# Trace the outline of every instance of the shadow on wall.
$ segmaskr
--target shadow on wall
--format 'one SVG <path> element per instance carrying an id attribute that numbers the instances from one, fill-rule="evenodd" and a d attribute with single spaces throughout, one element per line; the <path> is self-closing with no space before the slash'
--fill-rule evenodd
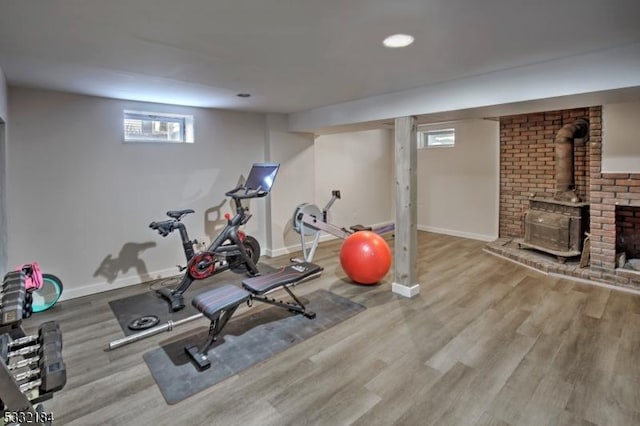
<path id="1" fill-rule="evenodd" d="M 283 241 L 285 247 L 289 247 L 297 245 L 300 245 L 300 237 L 298 233 L 294 230 L 293 221 L 293 217 L 287 221 L 284 227 L 282 234 Z"/>
<path id="2" fill-rule="evenodd" d="M 227 200 L 223 199 L 218 205 L 211 207 L 205 211 L 204 216 L 204 227 L 205 233 L 211 242 L 216 237 L 227 222 L 222 211 L 223 207 L 227 204 Z"/>
<path id="3" fill-rule="evenodd" d="M 227 221 L 224 217 L 224 214 L 229 212 L 221 212 L 227 201 L 230 206 L 230 212 L 233 216 L 235 212 L 235 206 L 231 199 L 224 198 L 219 204 L 206 210 L 204 214 L 204 231 L 210 241 L 214 240 L 227 223 Z M 243 185 L 246 180 L 242 174 L 238 180 L 236 187 Z M 231 191 L 233 188 L 229 188 Z"/>
<path id="4" fill-rule="evenodd" d="M 140 258 L 140 254 L 145 250 L 156 246 L 156 242 L 134 243 L 125 243 L 115 259 L 111 254 L 106 256 L 94 273 L 94 277 L 100 276 L 105 278 L 109 283 L 113 283 L 120 273 L 127 273 L 131 268 L 135 269 L 142 283 L 153 279 L 149 274 L 144 261 Z"/>

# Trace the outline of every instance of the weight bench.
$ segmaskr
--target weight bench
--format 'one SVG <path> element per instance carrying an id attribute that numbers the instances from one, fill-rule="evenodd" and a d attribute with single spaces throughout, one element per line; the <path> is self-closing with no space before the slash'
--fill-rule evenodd
<path id="1" fill-rule="evenodd" d="M 289 287 L 305 279 L 318 274 L 322 272 L 323 268 L 312 263 L 306 262 L 301 262 L 284 267 L 277 271 L 264 275 L 246 279 L 242 283 L 243 289 L 232 285 L 226 285 L 200 294 L 193 298 L 192 305 L 206 317 L 211 320 L 208 337 L 200 349 L 194 345 L 185 347 L 186 352 L 201 370 L 211 367 L 207 355 L 208 351 L 239 306 L 245 302 L 251 307 L 254 300 L 284 308 L 296 313 L 301 314 L 310 319 L 315 318 L 316 314 L 306 309 L 304 305 L 293 293 Z M 288 302 L 267 297 L 266 294 L 279 288 L 284 288 L 291 297 L 294 302 Z"/>

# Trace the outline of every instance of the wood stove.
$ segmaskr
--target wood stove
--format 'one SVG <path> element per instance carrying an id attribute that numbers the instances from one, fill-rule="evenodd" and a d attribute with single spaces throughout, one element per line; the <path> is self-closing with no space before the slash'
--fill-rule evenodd
<path id="1" fill-rule="evenodd" d="M 564 202 L 548 198 L 547 199 L 531 197 L 529 201 L 529 209 L 525 215 L 525 239 L 519 242 L 521 246 L 540 250 L 554 255 L 563 263 L 567 258 L 580 255 L 583 248 L 583 240 L 589 228 L 589 205 L 585 203 Z"/>
<path id="2" fill-rule="evenodd" d="M 562 127 L 556 136 L 555 143 L 555 158 L 556 168 L 555 172 L 556 190 L 553 198 L 537 198 L 533 195 L 529 200 L 529 209 L 525 215 L 525 238 L 517 242 L 522 246 L 539 250 L 555 255 L 560 262 L 565 262 L 568 257 L 579 256 L 582 252 L 585 235 L 589 228 L 589 204 L 581 202 L 575 191 L 574 160 L 573 146 L 575 138 L 588 139 L 588 121 L 581 119 Z"/>

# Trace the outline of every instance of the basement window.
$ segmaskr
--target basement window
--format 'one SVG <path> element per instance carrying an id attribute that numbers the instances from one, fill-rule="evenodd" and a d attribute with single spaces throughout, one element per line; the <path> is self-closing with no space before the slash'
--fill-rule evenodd
<path id="1" fill-rule="evenodd" d="M 151 142 L 174 143 L 194 143 L 194 120 L 192 115 L 185 115 L 137 111 L 125 110 L 123 113 L 124 142 Z"/>
<path id="2" fill-rule="evenodd" d="M 418 148 L 419 149 L 435 147 L 453 147 L 455 144 L 455 129 L 441 129 L 437 130 L 419 131 L 417 140 Z"/>

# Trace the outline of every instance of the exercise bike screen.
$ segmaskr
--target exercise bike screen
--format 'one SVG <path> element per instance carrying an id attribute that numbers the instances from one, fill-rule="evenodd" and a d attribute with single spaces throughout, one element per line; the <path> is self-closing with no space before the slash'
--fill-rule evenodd
<path id="1" fill-rule="evenodd" d="M 279 163 L 255 163 L 252 168 L 246 182 L 245 187 L 251 190 L 256 190 L 259 188 L 263 191 L 268 192 L 270 191 L 279 169 Z"/>

